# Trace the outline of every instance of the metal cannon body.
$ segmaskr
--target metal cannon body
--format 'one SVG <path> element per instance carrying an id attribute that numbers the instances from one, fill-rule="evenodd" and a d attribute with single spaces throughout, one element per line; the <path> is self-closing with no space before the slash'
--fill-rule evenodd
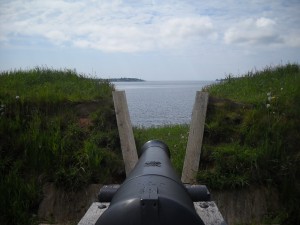
<path id="1" fill-rule="evenodd" d="M 110 205 L 97 221 L 96 225 L 168 225 L 166 224 L 179 225 L 185 224 L 194 225 L 205 225 L 196 212 L 193 201 L 209 201 L 210 195 L 206 187 L 201 185 L 197 186 L 184 185 L 176 173 L 171 164 L 170 157 L 170 153 L 167 145 L 160 141 L 149 141 L 142 146 L 140 158 L 134 168 L 121 186 L 106 186 L 100 190 L 99 197 L 99 202 L 110 202 Z"/>

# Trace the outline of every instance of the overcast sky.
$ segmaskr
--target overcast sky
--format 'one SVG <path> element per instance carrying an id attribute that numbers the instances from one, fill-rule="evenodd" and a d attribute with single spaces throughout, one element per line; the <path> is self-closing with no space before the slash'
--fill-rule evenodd
<path id="1" fill-rule="evenodd" d="M 224 77 L 229 74 L 239 75 L 253 69 L 259 69 L 272 65 L 300 62 L 300 0 L 204 0 L 61 0 L 0 0 L 0 70 L 21 69 L 28 69 L 38 66 L 53 68 L 57 69 L 61 68 L 74 69 L 78 72 L 95 77 L 107 78 L 122 77 L 136 77 L 148 80 L 212 80 Z"/>

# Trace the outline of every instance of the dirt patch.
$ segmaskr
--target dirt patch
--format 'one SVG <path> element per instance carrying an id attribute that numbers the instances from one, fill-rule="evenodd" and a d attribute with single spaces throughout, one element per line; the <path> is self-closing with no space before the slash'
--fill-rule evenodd
<path id="1" fill-rule="evenodd" d="M 82 118 L 86 118 L 92 113 L 96 111 L 100 108 L 103 103 L 102 101 L 90 101 L 88 102 L 76 103 L 76 105 L 74 107 L 78 116 L 78 117 Z"/>

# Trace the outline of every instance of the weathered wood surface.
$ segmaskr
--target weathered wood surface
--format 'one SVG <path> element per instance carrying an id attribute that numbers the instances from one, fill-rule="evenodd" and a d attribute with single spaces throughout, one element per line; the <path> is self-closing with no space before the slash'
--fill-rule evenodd
<path id="1" fill-rule="evenodd" d="M 90 207 L 86 213 L 79 222 L 78 225 L 95 225 L 98 219 L 108 207 L 110 203 L 106 203 L 94 202 Z"/>
<path id="2" fill-rule="evenodd" d="M 114 91 L 113 94 L 113 98 L 116 115 L 118 128 L 120 139 L 123 158 L 125 166 L 126 175 L 130 174 L 129 173 L 134 167 L 138 160 L 138 157 L 132 127 L 126 98 L 125 91 Z"/>
<path id="3" fill-rule="evenodd" d="M 206 225 L 226 225 L 226 224 L 217 206 L 216 206 L 215 202 L 211 201 L 207 201 L 209 202 L 195 202 L 194 205 L 195 208 L 197 213 L 200 217 L 204 223 Z M 94 202 L 90 207 L 84 216 L 77 225 L 95 225 L 98 219 L 104 212 L 109 206 L 109 203 L 104 203 Z M 105 205 L 105 208 L 103 208 L 103 205 Z"/>
<path id="4" fill-rule="evenodd" d="M 206 114 L 209 94 L 206 92 L 197 91 L 195 101 L 192 114 L 192 118 L 190 127 L 189 134 L 184 163 L 182 175 L 181 179 L 183 183 L 189 183 L 191 184 L 196 183 L 196 174 L 198 170 L 199 166 L 201 151 L 203 137 L 205 121 Z"/>
<path id="5" fill-rule="evenodd" d="M 226 222 L 225 222 L 223 217 L 214 201 L 208 201 L 206 202 L 195 202 L 194 205 L 195 208 L 197 213 L 200 217 L 204 223 L 206 225 L 226 225 Z"/>

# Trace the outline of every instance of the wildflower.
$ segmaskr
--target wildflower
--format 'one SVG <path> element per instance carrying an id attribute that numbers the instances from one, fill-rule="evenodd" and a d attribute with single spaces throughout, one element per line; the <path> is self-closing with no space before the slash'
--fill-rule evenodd
<path id="1" fill-rule="evenodd" d="M 283 88 L 282 88 L 279 90 L 283 91 Z"/>
<path id="2" fill-rule="evenodd" d="M 20 97 L 18 96 L 16 96 L 17 101 Z"/>
<path id="3" fill-rule="evenodd" d="M 269 98 L 271 96 L 271 92 L 268 92 L 267 95 Z"/>
<path id="4" fill-rule="evenodd" d="M 269 96 L 268 99 L 269 102 L 277 97 L 273 96 Z"/>
<path id="5" fill-rule="evenodd" d="M 270 104 L 266 104 L 266 106 L 268 109 L 271 105 Z"/>

